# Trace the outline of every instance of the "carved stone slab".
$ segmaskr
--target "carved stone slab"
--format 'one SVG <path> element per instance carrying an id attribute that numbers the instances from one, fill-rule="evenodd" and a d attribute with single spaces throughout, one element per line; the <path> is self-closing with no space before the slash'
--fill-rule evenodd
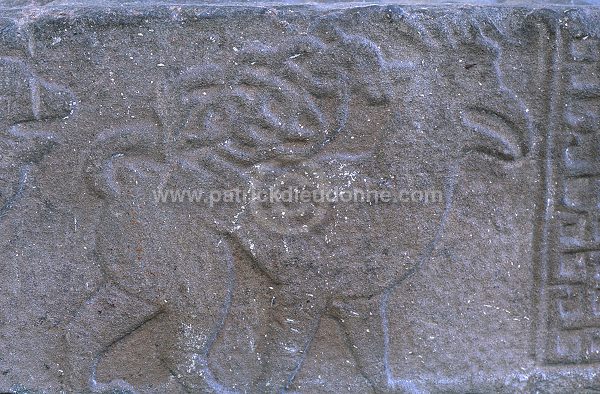
<path id="1" fill-rule="evenodd" d="M 588 0 L 576 6 L 481 6 L 365 5 L 349 4 L 236 6 L 180 4 L 22 2 L 0 2 L 0 301 L 0 392 L 136 393 L 432 392 L 592 392 L 600 389 L 600 11 Z"/>

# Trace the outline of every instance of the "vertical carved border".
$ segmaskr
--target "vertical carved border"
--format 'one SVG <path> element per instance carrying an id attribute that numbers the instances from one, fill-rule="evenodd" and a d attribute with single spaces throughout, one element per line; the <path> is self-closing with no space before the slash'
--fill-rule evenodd
<path id="1" fill-rule="evenodd" d="M 554 17 L 554 27 L 548 30 L 549 45 L 553 45 L 550 67 L 549 108 L 542 170 L 545 194 L 539 241 L 538 267 L 536 271 L 538 284 L 536 359 L 540 364 L 586 364 L 600 362 L 600 125 L 600 44 L 597 39 L 574 34 L 571 27 L 576 21 Z"/>
<path id="2" fill-rule="evenodd" d="M 559 29 L 552 23 L 555 15 L 548 15 L 540 12 L 531 16 L 538 30 L 537 55 L 538 76 L 537 85 L 540 90 L 545 89 L 543 111 L 540 116 L 546 119 L 538 125 L 542 135 L 539 153 L 542 188 L 542 200 L 537 212 L 537 227 L 534 239 L 534 248 L 535 254 L 533 271 L 534 287 L 534 313 L 535 317 L 533 325 L 533 352 L 534 358 L 538 364 L 545 364 L 546 358 L 546 344 L 548 336 L 548 322 L 547 293 L 549 246 L 549 227 L 553 213 L 555 196 L 553 150 L 555 126 L 557 122 L 557 111 L 559 106 L 560 88 L 559 69 L 561 36 Z"/>

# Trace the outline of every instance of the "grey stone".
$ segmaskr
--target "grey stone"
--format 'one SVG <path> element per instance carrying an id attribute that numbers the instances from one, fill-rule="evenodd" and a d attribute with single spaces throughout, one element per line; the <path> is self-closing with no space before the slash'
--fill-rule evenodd
<path id="1" fill-rule="evenodd" d="M 202 4 L 74 1 L 56 2 L 0 2 L 0 279 L 0 392 L 135 392 L 146 393 L 221 392 L 594 392 L 600 390 L 600 138 L 600 9 L 595 1 L 558 2 L 552 4 L 492 1 L 469 5 L 323 3 Z"/>

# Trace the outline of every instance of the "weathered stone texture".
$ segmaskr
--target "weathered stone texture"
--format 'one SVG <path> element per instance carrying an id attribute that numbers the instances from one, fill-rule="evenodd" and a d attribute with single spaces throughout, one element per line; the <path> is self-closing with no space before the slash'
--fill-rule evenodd
<path id="1" fill-rule="evenodd" d="M 599 390 L 600 332 L 600 11 L 590 0 L 574 6 L 517 6 L 509 1 L 501 7 L 337 4 L 244 6 L 117 3 L 28 4 L 8 0 L 0 10 L 0 340 L 0 392 L 20 392 L 309 392 L 553 392 Z M 289 190 L 335 190 L 388 192 L 394 201 L 348 202 L 320 200 L 285 202 L 227 201 L 225 191 Z M 189 195 L 159 197 L 165 192 L 204 193 L 192 202 Z"/>

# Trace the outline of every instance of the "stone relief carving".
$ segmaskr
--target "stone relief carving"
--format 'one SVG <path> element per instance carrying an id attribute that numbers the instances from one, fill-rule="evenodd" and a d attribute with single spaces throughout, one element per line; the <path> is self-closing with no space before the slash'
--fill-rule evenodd
<path id="1" fill-rule="evenodd" d="M 28 130 L 30 125 L 37 126 L 43 128 L 41 121 L 63 118 L 69 115 L 72 111 L 74 100 L 72 93 L 65 88 L 48 82 L 36 76 L 23 60 L 7 57 L 0 57 L 0 216 L 0 220 L 9 212 L 22 196 L 29 183 L 30 172 L 33 166 L 41 161 L 46 154 L 50 152 L 57 141 L 55 136 L 48 132 L 40 130 Z"/>
<path id="2" fill-rule="evenodd" d="M 236 264 L 251 264 L 273 283 L 272 306 L 260 324 L 266 331 L 257 346 L 262 368 L 247 386 L 255 392 L 282 392 L 291 386 L 323 316 L 337 318 L 360 371 L 376 392 L 416 389 L 410 381 L 393 376 L 388 363 L 387 303 L 391 290 L 426 263 L 443 232 L 445 220 L 452 206 L 456 175 L 462 163 L 475 153 L 506 162 L 518 162 L 529 154 L 533 127 L 524 103 L 505 85 L 500 67 L 503 33 L 490 22 L 474 20 L 459 24 L 444 20 L 426 25 L 415 20 L 406 20 L 413 57 L 393 59 L 372 40 L 342 31 L 326 19 L 315 24 L 307 34 L 272 44 L 251 42 L 217 62 L 191 67 L 167 84 L 155 107 L 155 118 L 99 133 L 89 158 L 86 174 L 90 186 L 104 202 L 96 234 L 96 255 L 105 275 L 105 283 L 79 310 L 67 329 L 70 359 L 70 385 L 75 391 L 119 389 L 135 390 L 126 382 L 99 383 L 96 378 L 96 366 L 108 348 L 150 320 L 165 315 L 173 335 L 165 345 L 163 357 L 171 372 L 190 390 L 228 391 L 208 363 L 217 339 L 237 317 L 229 313 L 236 288 Z M 296 218 L 272 217 L 281 207 L 248 205 L 200 209 L 152 202 L 147 190 L 194 184 L 206 189 L 285 184 L 318 187 L 352 182 L 366 189 L 372 186 L 397 187 L 396 169 L 401 165 L 427 175 L 431 183 L 443 187 L 444 204 L 411 211 L 396 205 L 350 206 L 331 204 L 298 207 Z M 347 137 L 384 132 L 397 147 L 394 154 L 373 143 L 355 147 L 347 138 L 335 155 L 328 148 Z M 400 154 L 407 149 L 422 151 L 423 160 L 418 163 L 404 161 Z M 436 60 L 435 52 L 444 47 L 457 55 L 453 62 Z M 206 294 L 202 281 L 222 282 L 221 293 Z M 410 132 L 423 135 L 423 147 L 409 146 Z M 427 215 L 424 228 L 410 228 L 417 215 Z M 459 129 L 462 140 L 446 138 L 449 128 Z M 174 274 L 165 278 L 163 264 L 168 260 Z M 437 160 L 434 167 L 425 159 L 430 150 Z M 163 222 L 164 213 L 173 218 L 171 225 Z M 173 222 L 179 231 L 172 234 Z"/>
<path id="3" fill-rule="evenodd" d="M 571 31 L 560 25 L 548 24 L 546 28 L 557 44 L 549 54 L 551 67 L 550 79 L 553 85 L 552 102 L 552 115 L 548 118 L 549 138 L 546 157 L 548 168 L 545 181 L 548 205 L 541 226 L 544 239 L 560 246 L 555 249 L 541 248 L 540 277 L 539 286 L 541 311 L 538 356 L 546 364 L 587 364 L 599 361 L 600 349 L 598 345 L 598 281 L 597 264 L 598 254 L 597 183 L 598 172 L 597 155 L 598 110 L 600 81 L 598 77 L 598 39 L 577 31 Z"/>

